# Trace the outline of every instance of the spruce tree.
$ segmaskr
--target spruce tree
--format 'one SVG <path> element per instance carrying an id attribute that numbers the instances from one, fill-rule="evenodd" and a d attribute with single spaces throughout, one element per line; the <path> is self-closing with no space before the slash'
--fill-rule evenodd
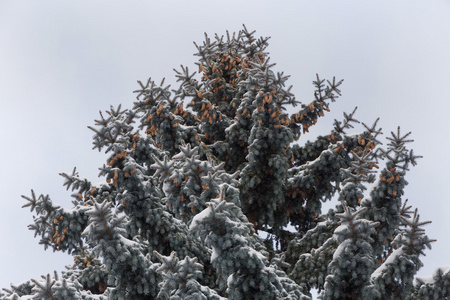
<path id="1" fill-rule="evenodd" d="M 403 196 L 406 185 L 406 174 L 419 158 L 409 149 L 410 133 L 404 134 L 398 129 L 388 137 L 386 147 L 381 141 L 382 132 L 376 121 L 370 126 L 355 120 L 356 109 L 341 121 L 336 120 L 328 135 L 311 138 L 306 134 L 325 114 L 340 95 L 341 80 L 326 81 L 317 76 L 313 82 L 315 90 L 311 103 L 298 102 L 286 84 L 289 76 L 274 72 L 267 51 L 269 38 L 258 38 L 244 27 L 240 32 L 206 39 L 196 50 L 198 72 L 191 72 L 187 66 L 175 71 L 178 88 L 153 81 L 140 82 L 136 100 L 130 109 L 110 107 L 90 128 L 94 133 L 94 148 L 106 153 L 106 162 L 99 170 L 104 183 L 94 184 L 76 172 L 62 173 L 65 186 L 72 191 L 73 208 L 68 209 L 54 204 L 48 195 L 23 196 L 34 215 L 30 228 L 43 246 L 72 255 L 75 261 L 67 270 L 3 289 L 0 299 L 311 299 L 311 289 L 318 289 L 320 299 L 448 299 L 450 295 L 450 273 L 447 267 L 440 267 L 431 278 L 414 278 L 421 265 L 421 257 L 433 241 L 425 233 L 417 210 L 412 210 Z M 321 209 L 325 201 L 335 201 L 335 207 L 326 212 Z M 302 146 L 296 141 L 309 138 Z"/>

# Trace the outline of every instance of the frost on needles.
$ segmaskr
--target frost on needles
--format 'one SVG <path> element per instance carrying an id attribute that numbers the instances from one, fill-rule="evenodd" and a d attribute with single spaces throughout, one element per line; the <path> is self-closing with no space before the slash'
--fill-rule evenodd
<path id="1" fill-rule="evenodd" d="M 110 107 L 90 128 L 94 133 L 94 148 L 106 153 L 106 163 L 99 169 L 104 182 L 96 186 L 76 172 L 62 174 L 67 188 L 73 191 L 73 206 L 70 210 L 54 204 L 48 195 L 23 196 L 34 215 L 33 224 L 29 226 L 45 248 L 66 252 L 74 257 L 74 264 L 60 274 L 48 275 L 3 289 L 1 299 L 311 299 L 311 289 L 317 289 L 320 299 L 445 299 L 450 296 L 450 267 L 441 267 L 430 278 L 414 278 L 421 265 L 421 257 L 433 241 L 425 233 L 417 211 L 412 209 L 403 198 L 407 173 L 418 157 L 409 149 L 410 137 L 398 129 L 389 135 L 385 147 L 381 141 L 382 133 L 376 122 L 369 126 L 356 120 L 354 111 L 335 122 L 328 135 L 312 138 L 307 135 L 310 127 L 315 125 L 340 95 L 341 81 L 315 78 L 312 101 L 304 103 L 297 101 L 287 85 L 288 76 L 274 72 L 267 50 L 268 38 L 258 38 L 244 27 L 239 33 L 209 38 L 197 46 L 198 72 L 183 66 L 174 72 L 179 86 L 175 89 L 152 81 L 138 82 L 137 99 L 129 109 Z M 322 202 L 335 201 L 335 208 L 322 212 Z M 299 138 L 310 139 L 301 146 L 296 142 Z"/>

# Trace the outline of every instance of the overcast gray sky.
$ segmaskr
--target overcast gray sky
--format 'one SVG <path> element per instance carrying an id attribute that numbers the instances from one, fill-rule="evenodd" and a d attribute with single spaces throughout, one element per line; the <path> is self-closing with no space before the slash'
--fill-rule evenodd
<path id="1" fill-rule="evenodd" d="M 260 36 L 271 36 L 269 51 L 277 70 L 291 75 L 290 82 L 299 101 L 310 102 L 313 97 L 312 81 L 317 73 L 326 78 L 345 79 L 342 89 L 343 96 L 331 106 L 331 111 L 304 139 L 328 132 L 334 119 L 358 106 L 357 119 L 371 124 L 378 116 L 386 135 L 400 124 L 404 132 L 412 131 L 415 153 L 425 156 L 407 176 L 409 183 L 405 194 L 413 206 L 419 208 L 422 220 L 434 221 L 427 228 L 428 236 L 438 239 L 423 261 L 425 266 L 418 274 L 431 274 L 438 265 L 450 265 L 450 237 L 449 131 L 450 33 L 450 0 L 355 0 L 275 1 L 220 1 L 97 1 L 0 0 L 0 102 L 2 114 L 0 121 L 0 158 L 2 169 L 0 173 L 1 208 L 0 219 L 0 288 L 58 270 L 74 261 L 66 254 L 44 251 L 27 227 L 33 220 L 29 210 L 19 208 L 25 203 L 20 194 L 29 195 L 32 188 L 38 193 L 50 194 L 53 201 L 70 209 L 70 194 L 62 187 L 63 179 L 57 173 L 70 172 L 75 165 L 82 176 L 97 182 L 98 168 L 105 162 L 106 156 L 92 150 L 92 134 L 87 126 L 93 124 L 100 111 L 119 104 L 130 109 L 135 98 L 136 80 L 146 80 L 149 76 L 158 81 L 164 77 L 175 84 L 173 68 L 183 64 L 194 68 L 194 41 L 202 43 L 205 30 L 209 35 L 241 30 L 243 22 Z"/>

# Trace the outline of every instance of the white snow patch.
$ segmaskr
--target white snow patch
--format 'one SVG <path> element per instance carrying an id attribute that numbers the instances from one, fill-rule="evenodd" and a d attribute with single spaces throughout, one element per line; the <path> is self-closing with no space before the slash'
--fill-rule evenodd
<path id="1" fill-rule="evenodd" d="M 210 217 L 212 213 L 211 207 L 209 206 L 196 215 L 194 217 L 189 227 L 190 230 L 192 230 L 198 226 L 198 223 L 202 222 L 204 219 Z"/>
<path id="2" fill-rule="evenodd" d="M 87 226 L 86 227 L 81 234 L 82 236 L 86 236 L 90 235 L 90 234 L 92 230 L 92 223 Z"/>
<path id="3" fill-rule="evenodd" d="M 317 223 L 316 227 L 327 227 L 327 221 L 320 221 L 322 222 Z"/>
<path id="4" fill-rule="evenodd" d="M 227 279 L 227 286 L 229 287 L 234 279 L 233 276 L 233 274 L 231 274 Z"/>
<path id="5" fill-rule="evenodd" d="M 165 180 L 163 183 L 163 191 L 166 197 L 168 197 L 171 193 L 171 182 L 169 180 Z"/>
<path id="6" fill-rule="evenodd" d="M 119 235 L 120 241 L 125 245 L 131 247 L 139 247 L 140 245 L 140 244 L 124 237 L 125 236 Z"/>
<path id="7" fill-rule="evenodd" d="M 418 279 L 419 279 L 425 284 L 432 284 L 434 283 L 433 276 L 429 275 L 428 276 L 424 276 L 418 277 L 415 279 L 414 284 L 417 285 L 419 284 L 417 280 Z"/>
<path id="8" fill-rule="evenodd" d="M 210 261 L 213 262 L 218 256 L 218 254 L 215 248 L 215 247 L 212 246 L 212 252 Z"/>
<path id="9" fill-rule="evenodd" d="M 337 235 L 343 231 L 345 231 L 348 227 L 347 225 L 343 224 L 339 225 L 334 231 L 334 235 L 335 234 Z"/>
<path id="10" fill-rule="evenodd" d="M 403 248 L 404 247 L 400 247 L 392 252 L 388 257 L 383 264 L 378 267 L 371 275 L 371 280 L 372 280 L 382 275 L 383 271 L 389 267 L 389 265 L 394 263 L 395 258 L 403 254 L 404 253 Z"/>
<path id="11" fill-rule="evenodd" d="M 247 243 L 247 241 L 242 235 L 236 234 L 232 237 L 242 243 Z M 236 221 L 235 223 L 237 223 Z M 240 225 L 239 223 L 238 225 Z"/>
<path id="12" fill-rule="evenodd" d="M 353 242 L 352 241 L 351 239 L 346 239 L 340 244 L 336 250 L 333 255 L 333 260 L 336 260 L 341 254 L 345 248 L 346 247 Z"/>
<path id="13" fill-rule="evenodd" d="M 178 125 L 178 129 L 181 130 L 185 130 L 193 128 L 193 126 L 189 126 L 183 125 L 179 123 Z"/>
<path id="14" fill-rule="evenodd" d="M 250 247 L 244 247 L 248 249 L 248 252 L 250 256 L 255 256 L 261 260 L 265 260 L 266 259 L 264 255 L 258 251 L 257 251 L 254 249 Z"/>

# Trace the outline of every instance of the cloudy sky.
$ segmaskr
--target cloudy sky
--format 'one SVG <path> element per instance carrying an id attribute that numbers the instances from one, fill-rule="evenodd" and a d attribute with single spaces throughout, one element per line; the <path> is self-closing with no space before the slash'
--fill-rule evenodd
<path id="1" fill-rule="evenodd" d="M 309 102 L 313 96 L 312 81 L 317 73 L 326 78 L 345 79 L 342 89 L 343 96 L 331 107 L 332 111 L 304 139 L 328 132 L 334 119 L 358 106 L 357 118 L 370 124 L 378 117 L 386 135 L 400 124 L 404 132 L 412 131 L 415 153 L 425 156 L 408 175 L 409 184 L 405 194 L 413 206 L 419 208 L 422 220 L 434 221 L 427 228 L 429 236 L 438 240 L 423 260 L 425 266 L 419 274 L 428 275 L 439 265 L 450 265 L 450 229 L 449 129 L 450 95 L 448 91 L 450 76 L 450 0 L 358 0 L 276 1 L 235 1 L 108 1 L 104 0 L 52 1 L 29 1 L 0 0 L 0 105 L 2 113 L 0 120 L 0 158 L 2 169 L 0 173 L 1 208 L 0 213 L 0 288 L 58 270 L 74 261 L 66 254 L 44 251 L 27 227 L 33 220 L 29 210 L 20 208 L 24 203 L 21 194 L 29 195 L 32 188 L 39 194 L 49 194 L 53 201 L 70 208 L 70 193 L 62 187 L 63 179 L 57 173 L 70 172 L 75 165 L 82 176 L 97 182 L 98 169 L 105 161 L 106 155 L 92 150 L 92 132 L 87 128 L 98 115 L 98 111 L 120 104 L 129 109 L 135 97 L 132 91 L 137 88 L 136 80 L 146 80 L 149 76 L 158 81 L 164 77 L 171 83 L 175 83 L 173 69 L 181 64 L 194 67 L 194 41 L 202 43 L 204 31 L 211 35 L 240 30 L 243 23 L 262 36 L 271 36 L 269 49 L 271 61 L 277 63 L 275 69 L 291 75 L 290 82 L 298 100 Z"/>

